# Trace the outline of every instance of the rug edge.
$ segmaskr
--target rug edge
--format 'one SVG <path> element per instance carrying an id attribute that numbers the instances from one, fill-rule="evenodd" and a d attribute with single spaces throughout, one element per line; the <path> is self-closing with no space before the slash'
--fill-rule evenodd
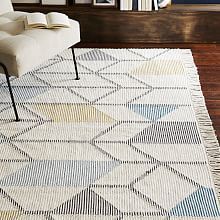
<path id="1" fill-rule="evenodd" d="M 220 166 L 220 146 L 214 129 L 213 124 L 206 106 L 205 98 L 202 91 L 199 74 L 193 56 L 191 49 L 181 49 L 181 54 L 183 59 L 184 65 L 187 71 L 188 83 L 194 109 L 197 121 L 201 134 L 202 141 L 205 147 L 209 164 L 209 168 L 211 172 L 213 181 L 214 183 L 215 191 L 219 204 L 220 202 L 220 178 L 219 174 Z"/>

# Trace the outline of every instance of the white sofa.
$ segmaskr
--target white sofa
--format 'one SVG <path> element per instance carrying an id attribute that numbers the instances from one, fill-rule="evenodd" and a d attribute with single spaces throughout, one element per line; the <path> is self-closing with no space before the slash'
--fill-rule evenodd
<path id="1" fill-rule="evenodd" d="M 80 27 L 78 22 L 70 19 L 71 28 L 51 29 L 37 29 L 25 30 L 24 25 L 24 19 L 27 13 L 23 12 L 14 11 L 12 5 L 11 0 L 1 0 L 0 7 L 0 73 L 5 73 L 8 84 L 13 106 L 15 111 L 16 121 L 20 120 L 19 119 L 18 115 L 14 101 L 12 90 L 10 85 L 9 76 L 14 76 L 18 77 L 27 72 L 30 71 L 44 61 L 52 57 L 66 49 L 71 47 L 73 54 L 73 60 L 75 65 L 76 79 L 79 79 L 76 63 L 75 54 L 74 55 L 73 45 L 77 44 L 80 40 Z"/>

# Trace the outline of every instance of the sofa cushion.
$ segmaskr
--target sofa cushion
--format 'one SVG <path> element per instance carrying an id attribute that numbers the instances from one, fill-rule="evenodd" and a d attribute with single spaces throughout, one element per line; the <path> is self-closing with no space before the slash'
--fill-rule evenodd
<path id="1" fill-rule="evenodd" d="M 39 65 L 46 60 L 52 57 L 80 41 L 80 35 L 79 22 L 70 19 L 71 28 L 49 29 L 35 29 L 25 30 L 24 25 L 24 19 L 27 13 L 23 12 L 11 12 L 0 15 L 0 62 L 6 65 L 10 75 L 19 76 L 31 70 Z"/>
<path id="2" fill-rule="evenodd" d="M 13 11 L 13 7 L 11 1 L 12 0 L 1 0 L 0 7 L 0 14 L 2 14 L 8 12 Z"/>

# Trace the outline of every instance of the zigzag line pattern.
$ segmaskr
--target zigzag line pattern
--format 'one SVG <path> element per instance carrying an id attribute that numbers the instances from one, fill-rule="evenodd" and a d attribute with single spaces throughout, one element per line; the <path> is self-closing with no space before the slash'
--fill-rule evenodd
<path id="1" fill-rule="evenodd" d="M 74 64 L 71 58 L 71 51 L 67 50 L 28 73 L 18 79 L 12 78 L 11 82 L 15 95 L 19 113 L 22 120 L 16 123 L 12 121 L 13 117 L 13 111 L 3 74 L 0 78 L 0 219 L 9 220 L 61 220 L 73 219 L 84 220 L 163 220 L 220 219 L 220 211 L 209 166 L 205 149 L 193 107 L 193 103 L 188 86 L 187 68 L 182 59 L 181 50 L 176 49 L 75 49 L 79 71 L 81 78 L 79 82 L 74 80 Z"/>

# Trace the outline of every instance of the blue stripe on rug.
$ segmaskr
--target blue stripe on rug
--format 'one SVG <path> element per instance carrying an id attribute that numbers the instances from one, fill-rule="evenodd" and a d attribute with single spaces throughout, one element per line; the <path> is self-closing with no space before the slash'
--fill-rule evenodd
<path id="1" fill-rule="evenodd" d="M 86 186 L 92 183 L 106 174 L 116 167 L 120 163 L 116 161 L 74 161 L 40 160 L 31 162 L 31 163 L 12 174 L 5 177 L 0 181 L 0 186 Z"/>
<path id="2" fill-rule="evenodd" d="M 173 111 L 179 108 L 175 105 L 168 105 L 158 104 L 154 105 L 150 104 L 128 104 L 127 107 L 136 113 L 140 114 L 141 115 L 150 120 L 155 121 L 159 119 Z"/>
<path id="3" fill-rule="evenodd" d="M 220 211 L 216 202 L 215 195 L 213 189 L 209 188 L 201 187 L 195 192 L 179 203 L 177 206 L 170 210 L 170 215 L 173 216 L 183 216 L 202 217 L 215 217 L 220 216 Z"/>

